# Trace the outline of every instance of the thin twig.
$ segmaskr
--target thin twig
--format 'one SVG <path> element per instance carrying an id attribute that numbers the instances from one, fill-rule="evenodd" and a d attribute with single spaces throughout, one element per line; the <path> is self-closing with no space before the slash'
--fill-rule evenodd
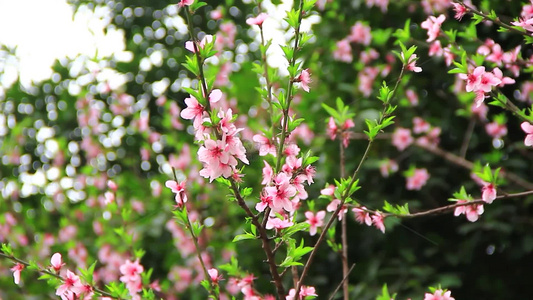
<path id="1" fill-rule="evenodd" d="M 425 216 L 445 213 L 454 209 L 458 207 L 479 204 L 487 204 L 483 199 L 476 199 L 474 200 L 462 203 L 457 203 L 424 211 L 403 215 L 399 214 L 383 213 L 384 217 L 388 217 L 391 216 L 401 218 L 413 218 Z M 524 192 L 497 196 L 494 200 L 499 200 L 515 198 L 529 195 L 533 195 L 533 190 Z"/>
<path id="2" fill-rule="evenodd" d="M 464 6 L 465 7 L 472 13 L 480 16 L 487 20 L 492 22 L 500 26 L 516 33 L 520 34 L 524 36 L 530 37 L 531 35 L 526 32 L 517 29 L 507 24 L 502 22 L 499 18 L 492 18 L 489 16 L 480 11 L 479 11 L 460 0 L 454 0 L 454 2 L 458 3 Z"/>
<path id="3" fill-rule="evenodd" d="M 333 222 L 342 209 L 352 187 L 357 180 L 357 175 L 359 172 L 362 165 L 367 158 L 369 154 L 370 149 L 373 143 L 374 139 L 370 139 L 368 143 L 364 153 L 357 167 L 352 175 L 350 183 L 347 185 L 346 189 L 341 197 L 341 201 L 337 208 L 330 217 L 327 223 L 319 237 L 305 265 L 296 288 L 296 294 L 298 294 L 300 290 L 304 280 L 309 270 L 313 260 L 318 250 L 319 245 L 321 244 L 325 237 L 327 232 L 331 226 Z M 393 99 L 397 91 L 397 89 L 405 71 L 405 65 L 403 65 L 400 74 L 397 80 L 393 91 L 392 92 L 390 99 Z M 386 115 L 387 105 L 384 105 L 382 112 L 381 117 L 378 124 L 382 123 L 384 119 L 388 117 L 388 115 Z"/>
<path id="4" fill-rule="evenodd" d="M 30 263 L 15 257 L 7 254 L 1 251 L 0 252 L 0 257 L 5 258 L 10 260 L 21 264 L 25 266 L 25 267 L 29 267 Z M 122 299 L 116 297 L 109 293 L 95 287 L 91 285 L 92 290 L 97 293 L 103 296 L 108 297 L 115 299 Z M 57 274 L 49 271 L 45 269 L 39 268 L 37 271 L 41 273 L 49 275 L 61 280 L 62 281 L 64 281 L 64 278 Z"/>
<path id="5" fill-rule="evenodd" d="M 460 153 L 460 157 L 464 159 L 466 156 L 466 155 L 470 142 L 473 132 L 475 124 L 475 118 L 471 117 L 469 123 L 461 146 Z"/>
<path id="6" fill-rule="evenodd" d="M 336 288 L 331 295 L 329 299 L 330 300 L 332 300 L 333 299 L 335 295 L 343 284 L 347 281 L 349 275 L 355 266 L 355 262 L 350 268 L 347 273 L 348 274 L 345 274 L 343 279 Z"/>
<path id="7" fill-rule="evenodd" d="M 427 151 L 444 158 L 449 161 L 457 165 L 472 171 L 475 165 L 471 162 L 465 159 L 450 152 L 444 150 L 434 145 L 430 145 L 416 141 L 414 145 Z M 499 175 L 504 178 L 516 184 L 517 185 L 529 190 L 533 190 L 533 184 L 523 179 L 519 176 L 513 173 L 506 171 L 502 171 Z"/>

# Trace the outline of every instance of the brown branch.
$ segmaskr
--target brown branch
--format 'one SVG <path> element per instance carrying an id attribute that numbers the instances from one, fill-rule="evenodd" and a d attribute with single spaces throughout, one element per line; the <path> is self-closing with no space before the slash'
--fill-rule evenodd
<path id="1" fill-rule="evenodd" d="M 331 295 L 329 299 L 330 300 L 332 300 L 333 299 L 335 295 L 343 284 L 343 283 L 347 281 L 348 277 L 348 276 L 351 272 L 355 266 L 355 262 L 350 268 L 348 271 L 348 273 L 344 276 L 343 280 L 342 280 L 334 291 Z"/>
<path id="2" fill-rule="evenodd" d="M 416 146 L 441 157 L 457 165 L 467 169 L 471 171 L 474 167 L 473 163 L 465 159 L 450 152 L 444 150 L 436 146 L 424 144 L 417 141 L 413 144 Z M 533 184 L 523 179 L 519 176 L 513 173 L 506 171 L 501 171 L 499 175 L 517 185 L 529 190 L 533 190 Z"/>
<path id="3" fill-rule="evenodd" d="M 258 218 L 250 209 L 246 204 L 239 191 L 234 180 L 230 179 L 231 184 L 231 188 L 238 203 L 241 207 L 251 219 L 254 226 L 258 229 L 263 248 L 265 253 L 267 257 L 267 262 L 269 266 L 271 275 L 275 285 L 279 298 L 282 299 L 286 296 L 285 290 L 282 283 L 281 277 L 277 269 L 273 251 L 272 251 L 265 227 L 259 222 Z M 265 219 L 269 217 L 266 215 Z"/>
<path id="4" fill-rule="evenodd" d="M 453 1 L 462 5 L 468 9 L 468 11 L 474 14 L 478 15 L 482 17 L 486 20 L 490 21 L 504 28 L 524 36 L 530 37 L 531 35 L 526 32 L 517 29 L 513 27 L 512 26 L 502 22 L 498 17 L 494 19 L 480 11 L 479 11 L 460 0 L 455 0 Z"/>
<path id="5" fill-rule="evenodd" d="M 457 203 L 437 208 L 405 215 L 396 214 L 388 213 L 381 213 L 386 217 L 391 216 L 401 218 L 412 218 L 425 216 L 445 213 L 458 207 L 479 204 L 488 204 L 481 199 L 477 199 L 463 203 Z M 499 200 L 515 198 L 529 195 L 533 195 L 533 190 L 528 191 L 519 193 L 497 196 L 495 200 Z"/>
<path id="6" fill-rule="evenodd" d="M 11 255 L 9 255 L 1 251 L 0 252 L 0 257 L 8 259 L 14 262 L 19 263 L 25 266 L 25 267 L 29 267 L 30 263 L 15 257 Z M 97 288 L 96 287 L 91 285 L 92 290 L 97 293 L 98 293 L 103 296 L 108 297 L 115 299 L 122 299 L 116 297 L 109 293 Z M 59 275 L 55 273 L 49 271 L 45 269 L 39 268 L 37 271 L 40 273 L 49 275 L 59 279 L 64 282 L 64 278 Z"/>

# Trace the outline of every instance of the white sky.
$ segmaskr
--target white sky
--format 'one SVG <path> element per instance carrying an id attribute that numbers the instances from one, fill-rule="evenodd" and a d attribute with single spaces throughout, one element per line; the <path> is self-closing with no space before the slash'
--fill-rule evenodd
<path id="1" fill-rule="evenodd" d="M 26 86 L 30 86 L 32 81 L 39 81 L 49 78 L 52 74 L 51 66 L 55 59 L 66 57 L 73 58 L 79 54 L 83 54 L 93 58 L 98 48 L 98 58 L 107 57 L 114 55 L 118 60 L 128 60 L 128 55 L 124 51 L 124 36 L 123 31 L 108 29 L 105 35 L 104 30 L 109 23 L 111 13 L 108 8 L 99 8 L 94 12 L 82 6 L 73 19 L 73 8 L 63 0 L 0 0 L 0 43 L 12 47 L 17 47 L 16 52 L 17 60 L 13 56 L 7 59 L 0 51 L 0 87 L 8 87 L 20 76 L 21 83 Z M 282 70 L 285 69 L 284 60 L 278 57 L 284 54 L 276 44 L 284 44 L 286 37 L 280 25 L 281 19 L 290 8 L 293 0 L 288 0 L 276 7 L 266 0 L 263 7 L 268 11 L 270 18 L 264 24 L 266 39 L 273 39 L 273 44 L 269 52 L 269 64 Z M 312 24 L 321 20 L 317 15 L 309 18 L 303 25 L 303 30 L 307 31 Z"/>
<path id="2" fill-rule="evenodd" d="M 72 58 L 81 53 L 93 57 L 98 47 L 98 56 L 103 57 L 124 49 L 123 32 L 112 30 L 104 35 L 104 30 L 110 19 L 110 12 L 104 8 L 93 12 L 82 6 L 73 20 L 73 8 L 63 0 L 0 0 L 0 43 L 12 47 L 17 47 L 16 54 L 18 61 L 12 58 L 6 61 L 5 57 L 0 56 L 0 85 L 9 86 L 16 77 L 12 71 L 19 69 L 21 82 L 24 84 L 49 78 L 52 73 L 51 66 L 55 59 L 66 57 Z"/>

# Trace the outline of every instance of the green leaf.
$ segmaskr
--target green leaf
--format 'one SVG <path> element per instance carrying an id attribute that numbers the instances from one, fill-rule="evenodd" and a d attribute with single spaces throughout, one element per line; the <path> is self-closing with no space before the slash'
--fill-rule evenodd
<path id="1" fill-rule="evenodd" d="M 250 233 L 246 232 L 246 233 L 235 236 L 232 242 L 236 242 L 244 240 L 254 239 L 258 238 L 256 236 Z"/>
<path id="2" fill-rule="evenodd" d="M 377 297 L 376 300 L 394 300 L 396 298 L 396 294 L 390 295 L 387 286 L 387 284 L 384 284 L 382 288 L 382 294 Z"/>
<path id="3" fill-rule="evenodd" d="M 13 252 L 11 247 L 10 244 L 4 243 L 2 243 L 1 249 L 3 253 L 4 253 L 9 256 L 13 256 Z"/>

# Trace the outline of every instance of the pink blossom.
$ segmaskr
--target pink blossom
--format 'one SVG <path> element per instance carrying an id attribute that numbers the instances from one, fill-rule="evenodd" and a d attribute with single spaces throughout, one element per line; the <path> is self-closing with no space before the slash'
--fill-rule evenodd
<path id="1" fill-rule="evenodd" d="M 435 56 L 439 57 L 443 55 L 444 51 L 439 40 L 437 40 L 430 44 L 428 56 Z"/>
<path id="2" fill-rule="evenodd" d="M 309 211 L 306 212 L 305 215 L 307 219 L 306 221 L 310 226 L 310 235 L 313 236 L 315 235 L 317 231 L 317 227 L 319 227 L 323 226 L 323 221 L 325 217 L 325 211 L 321 210 L 315 215 L 313 212 Z"/>
<path id="3" fill-rule="evenodd" d="M 452 4 L 454 7 L 455 14 L 454 18 L 460 21 L 465 14 L 466 14 L 467 10 L 467 9 L 464 5 L 457 3 L 452 3 Z"/>
<path id="4" fill-rule="evenodd" d="M 389 3 L 389 0 L 366 0 L 366 3 L 367 7 L 375 6 L 381 8 L 382 13 L 384 13 L 387 11 L 387 7 Z"/>
<path id="5" fill-rule="evenodd" d="M 209 102 L 212 104 L 216 103 L 222 98 L 223 94 L 221 90 L 219 89 L 213 89 L 209 95 Z"/>
<path id="6" fill-rule="evenodd" d="M 386 160 L 381 161 L 379 166 L 380 172 L 383 177 L 388 177 L 390 173 L 394 173 L 397 172 L 399 167 L 395 160 L 388 159 L 384 159 Z"/>
<path id="7" fill-rule="evenodd" d="M 487 204 L 491 204 L 494 200 L 496 197 L 497 193 L 496 189 L 494 185 L 490 183 L 486 184 L 485 183 L 483 187 L 482 188 L 482 197 L 483 201 L 487 203 Z"/>
<path id="8" fill-rule="evenodd" d="M 140 264 L 138 258 L 137 260 L 133 262 L 129 260 L 126 260 L 119 268 L 122 275 L 119 280 L 125 283 L 137 281 L 141 279 L 140 275 L 144 270 L 143 266 Z"/>
<path id="9" fill-rule="evenodd" d="M 505 124 L 500 124 L 496 122 L 492 122 L 487 124 L 486 124 L 485 128 L 487 133 L 492 137 L 495 139 L 499 139 L 506 135 L 507 133 L 507 128 Z"/>
<path id="10" fill-rule="evenodd" d="M 272 154 L 275 158 L 277 154 L 276 151 L 276 147 L 271 141 L 271 140 L 262 135 L 258 134 L 257 134 L 253 136 L 253 141 L 257 143 L 259 143 L 259 155 L 261 156 L 265 156 L 268 154 Z"/>
<path id="11" fill-rule="evenodd" d="M 330 117 L 328 121 L 327 129 L 327 133 L 331 140 L 335 140 L 338 128 L 333 117 Z"/>
<path id="12" fill-rule="evenodd" d="M 408 177 L 407 178 L 406 189 L 411 190 L 420 190 L 426 183 L 430 176 L 427 170 L 428 169 L 414 169 L 414 171 L 412 175 Z"/>
<path id="13" fill-rule="evenodd" d="M 275 211 L 279 211 L 283 209 L 290 212 L 294 210 L 292 203 L 289 199 L 296 195 L 297 191 L 294 186 L 290 184 L 290 178 L 286 173 L 281 173 L 276 176 L 274 180 L 275 186 L 264 187 L 266 194 L 272 197 L 272 207 Z"/>
<path id="14" fill-rule="evenodd" d="M 267 206 L 272 207 L 273 205 L 272 200 L 272 196 L 267 195 L 266 193 L 262 193 L 260 197 L 261 202 L 257 203 L 255 207 L 257 211 L 262 212 L 264 211 Z"/>
<path id="15" fill-rule="evenodd" d="M 300 150 L 300 148 L 295 144 L 291 143 L 291 144 L 286 145 L 284 151 L 283 149 L 283 154 L 286 156 L 296 156 L 299 154 Z"/>
<path id="16" fill-rule="evenodd" d="M 330 212 L 335 212 L 340 204 L 342 202 L 338 199 L 333 199 L 330 203 L 326 208 L 327 211 Z M 339 212 L 338 217 L 339 220 L 342 220 L 344 216 L 347 212 L 347 208 L 344 204 L 343 206 Z"/>
<path id="17" fill-rule="evenodd" d="M 308 296 L 318 296 L 316 293 L 315 289 L 314 287 L 302 286 L 300 290 L 299 295 L 300 296 L 296 297 L 296 291 L 294 288 L 290 290 L 288 295 L 286 296 L 285 300 L 301 300 Z"/>
<path id="18" fill-rule="evenodd" d="M 352 50 L 350 43 L 350 41 L 346 39 L 344 39 L 337 42 L 335 50 L 333 52 L 333 58 L 336 60 L 341 61 L 347 63 L 351 63 L 353 59 Z"/>
<path id="19" fill-rule="evenodd" d="M 21 272 L 25 267 L 26 266 L 20 263 L 17 263 L 15 266 L 10 269 L 13 273 L 14 283 L 18 285 L 20 282 L 20 278 Z"/>
<path id="20" fill-rule="evenodd" d="M 419 101 L 418 96 L 414 90 L 410 89 L 406 90 L 406 96 L 408 100 L 412 106 L 417 106 Z"/>
<path id="21" fill-rule="evenodd" d="M 320 191 L 321 196 L 322 195 L 329 196 L 333 196 L 336 188 L 334 185 L 330 184 L 325 188 Z"/>
<path id="22" fill-rule="evenodd" d="M 380 212 L 376 212 L 371 218 L 372 218 L 372 224 L 381 231 L 383 232 L 381 233 L 385 233 L 384 217 Z"/>
<path id="23" fill-rule="evenodd" d="M 524 18 L 519 18 L 519 21 L 517 22 L 511 22 L 512 25 L 518 26 L 523 28 L 528 31 L 533 31 L 533 18 L 528 19 Z"/>
<path id="24" fill-rule="evenodd" d="M 453 53 L 451 49 L 451 45 L 449 45 L 444 48 L 443 49 L 443 53 L 445 60 L 446 65 L 449 66 L 452 64 L 455 58 L 455 54 Z"/>
<path id="25" fill-rule="evenodd" d="M 270 183 L 272 180 L 274 174 L 273 171 L 272 167 L 270 166 L 266 160 L 264 160 L 264 166 L 262 170 L 262 175 L 263 179 L 261 183 L 262 185 L 266 185 Z"/>
<path id="26" fill-rule="evenodd" d="M 412 144 L 414 140 L 413 139 L 411 135 L 411 131 L 408 129 L 399 127 L 393 132 L 392 139 L 392 144 L 400 151 L 401 151 L 405 150 L 408 146 Z"/>
<path id="27" fill-rule="evenodd" d="M 114 202 L 115 200 L 115 194 L 111 192 L 105 192 L 104 195 L 104 204 L 107 205 L 108 205 Z"/>
<path id="28" fill-rule="evenodd" d="M 460 214 L 465 214 L 467 218 L 470 222 L 474 222 L 478 220 L 479 216 L 479 215 L 483 214 L 484 210 L 483 205 L 481 204 L 471 204 L 469 205 L 459 206 L 455 208 L 454 215 L 457 216 L 462 215 Z M 458 200 L 457 202 L 458 204 L 462 203 L 466 203 L 469 201 L 462 200 Z"/>
<path id="29" fill-rule="evenodd" d="M 83 286 L 80 281 L 79 277 L 69 270 L 68 269 L 66 274 L 63 278 L 63 284 L 58 287 L 56 291 L 56 295 L 61 296 L 67 293 L 67 292 L 71 292 L 75 294 L 80 294 L 83 290 Z"/>
<path id="30" fill-rule="evenodd" d="M 299 82 L 301 87 L 304 91 L 309 92 L 309 85 L 312 81 L 310 75 L 309 69 L 304 69 L 300 74 L 295 80 L 295 82 Z"/>
<path id="31" fill-rule="evenodd" d="M 467 84 L 466 87 L 466 91 L 469 92 L 473 91 L 478 90 L 478 86 L 481 79 L 482 74 L 486 73 L 485 72 L 485 67 L 481 66 L 475 68 L 474 71 L 468 74 L 460 74 L 458 75 L 461 79 L 466 80 Z"/>
<path id="32" fill-rule="evenodd" d="M 257 25 L 261 27 L 263 23 L 268 17 L 269 16 L 265 13 L 261 13 L 255 17 L 248 18 L 245 22 L 249 25 Z"/>
<path id="33" fill-rule="evenodd" d="M 353 208 L 352 211 L 354 212 L 356 221 L 361 224 L 365 224 L 369 226 L 373 225 L 372 224 L 372 220 L 370 215 L 371 214 L 366 211 L 366 207 L 362 206 L 362 207 L 358 208 L 360 207 Z"/>
<path id="34" fill-rule="evenodd" d="M 504 78 L 503 73 L 498 67 L 494 68 L 492 72 L 493 72 L 494 76 L 502 82 L 498 85 L 498 87 L 502 87 L 508 84 L 514 84 L 515 82 L 515 80 L 509 77 L 505 77 Z"/>
<path id="35" fill-rule="evenodd" d="M 52 257 L 51 258 L 51 264 L 52 268 L 57 272 L 55 273 L 59 273 L 60 270 L 65 263 L 62 262 L 62 258 L 60 253 L 54 253 Z"/>
<path id="36" fill-rule="evenodd" d="M 203 49 L 206 43 L 211 43 L 213 40 L 213 36 L 211 35 L 205 35 L 203 39 L 200 42 L 198 46 L 199 49 Z M 196 51 L 193 41 L 187 41 L 185 44 L 185 48 L 191 52 L 195 53 Z M 188 0 L 184 0 L 186 1 Z M 193 1 L 195 0 L 191 0 Z"/>
<path id="37" fill-rule="evenodd" d="M 496 63 L 497 65 L 501 65 L 504 54 L 504 53 L 500 45 L 496 43 L 492 46 L 491 51 L 492 53 L 486 57 L 486 60 L 492 62 Z"/>
<path id="38" fill-rule="evenodd" d="M 190 97 L 185 99 L 185 103 L 187 106 L 187 108 L 183 109 L 180 114 L 183 119 L 195 120 L 194 121 L 194 126 L 195 128 L 202 123 L 202 116 L 204 112 L 204 107 L 200 104 L 199 103 L 196 98 L 191 95 Z"/>
<path id="39" fill-rule="evenodd" d="M 484 72 L 480 77 L 477 89 L 481 90 L 487 93 L 491 91 L 493 86 L 498 86 L 501 82 L 501 80 L 491 72 Z"/>
<path id="40" fill-rule="evenodd" d="M 186 182 L 182 180 L 181 184 L 176 181 L 172 180 L 167 180 L 164 185 L 168 188 L 170 188 L 173 193 L 176 193 L 175 198 L 175 200 L 177 204 L 177 206 L 181 208 L 186 201 L 187 203 L 187 196 L 185 193 L 185 186 Z"/>
<path id="41" fill-rule="evenodd" d="M 451 296 L 451 291 L 447 291 L 445 292 L 441 289 L 437 289 L 433 294 L 429 293 L 426 293 L 424 297 L 424 300 L 456 300 L 452 297 Z"/>
<path id="42" fill-rule="evenodd" d="M 287 219 L 282 219 L 275 217 L 277 218 L 269 218 L 266 224 L 265 228 L 268 230 L 275 228 L 276 229 L 281 229 L 289 227 L 293 225 L 294 225 L 294 223 Z"/>
<path id="43" fill-rule="evenodd" d="M 533 146 L 533 125 L 528 122 L 523 122 L 521 125 L 522 130 L 526 133 L 526 136 L 524 142 L 525 146 Z"/>
<path id="44" fill-rule="evenodd" d="M 194 0 L 180 0 L 179 4 L 178 4 L 180 7 L 189 6 L 193 4 L 194 2 Z"/>
<path id="45" fill-rule="evenodd" d="M 416 54 L 412 54 L 407 61 L 406 70 L 418 73 L 422 71 L 422 68 L 416 66 L 417 55 Z M 402 59 L 404 58 L 403 51 L 401 54 Z"/>
<path id="46" fill-rule="evenodd" d="M 117 184 L 113 181 L 112 180 L 108 180 L 107 183 L 108 189 L 109 187 L 112 191 L 116 192 L 118 188 Z"/>
<path id="47" fill-rule="evenodd" d="M 223 16 L 223 14 L 220 7 L 219 7 L 216 9 L 211 11 L 210 13 L 210 17 L 214 20 L 218 20 L 222 18 Z"/>
<path id="48" fill-rule="evenodd" d="M 354 122 L 350 119 L 347 119 L 342 126 L 342 143 L 344 148 L 347 148 L 349 144 L 350 134 L 349 130 L 348 129 L 355 127 L 355 126 Z"/>
<path id="49" fill-rule="evenodd" d="M 442 14 L 438 16 L 440 17 L 429 16 L 425 21 L 421 23 L 421 28 L 428 30 L 427 35 L 428 33 L 428 39 L 425 41 L 430 42 L 431 42 L 435 40 L 439 34 L 440 32 L 441 26 L 444 21 L 447 18 Z"/>
<path id="50" fill-rule="evenodd" d="M 213 284 L 218 284 L 218 282 L 222 277 L 218 275 L 218 270 L 214 268 L 210 268 L 212 269 L 207 270 L 208 273 Z"/>
<path id="51" fill-rule="evenodd" d="M 482 90 L 479 90 L 475 91 L 475 97 L 474 102 L 477 108 L 483 104 L 484 100 L 484 99 L 488 98 Z"/>
<path id="52" fill-rule="evenodd" d="M 487 118 L 488 107 L 482 101 L 481 104 L 479 106 L 474 103 L 471 107 L 471 110 L 473 114 L 477 115 L 480 120 L 486 120 Z"/>
<path id="53" fill-rule="evenodd" d="M 369 45 L 371 41 L 372 35 L 371 37 L 370 27 L 358 21 L 355 25 L 351 27 L 351 32 L 349 36 L 347 37 L 350 42 L 360 43 L 361 44 L 365 45 Z"/>
<path id="54" fill-rule="evenodd" d="M 427 132 L 430 130 L 430 124 L 421 118 L 420 117 L 416 117 L 414 118 L 413 119 L 413 132 L 416 134 Z"/>

